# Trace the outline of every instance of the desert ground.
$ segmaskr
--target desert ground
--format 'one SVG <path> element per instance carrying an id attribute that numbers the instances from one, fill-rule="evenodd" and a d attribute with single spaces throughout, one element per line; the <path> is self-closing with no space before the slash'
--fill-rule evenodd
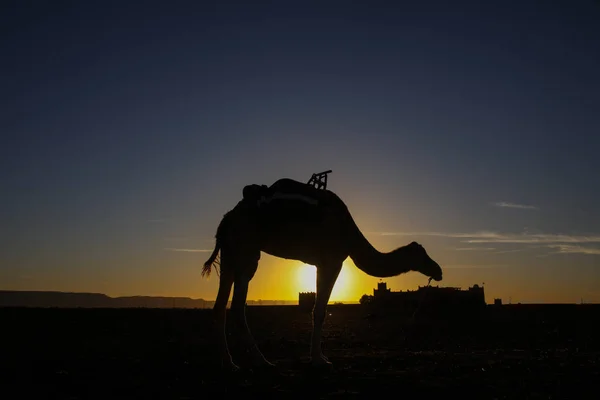
<path id="1" fill-rule="evenodd" d="M 335 366 L 330 370 L 314 370 L 307 365 L 311 322 L 310 313 L 293 306 L 249 306 L 247 312 L 249 324 L 263 353 L 279 367 L 271 372 L 243 370 L 235 374 L 224 374 L 212 367 L 214 348 L 210 327 L 211 311 L 199 309 L 70 309 L 0 308 L 1 375 L 3 392 L 13 394 L 1 398 L 98 398 L 172 398 L 179 399 L 216 398 L 244 395 L 271 395 L 277 398 L 360 398 L 376 395 L 429 398 L 452 395 L 476 399 L 557 398 L 597 398 L 597 383 L 600 379 L 600 307 L 592 305 L 565 305 L 537 306 L 530 305 L 490 306 L 477 317 L 448 318 L 418 317 L 413 320 L 391 312 L 377 312 L 358 305 L 331 305 L 325 327 L 324 350 Z M 244 364 L 243 351 L 231 336 L 231 349 L 237 364 Z"/>

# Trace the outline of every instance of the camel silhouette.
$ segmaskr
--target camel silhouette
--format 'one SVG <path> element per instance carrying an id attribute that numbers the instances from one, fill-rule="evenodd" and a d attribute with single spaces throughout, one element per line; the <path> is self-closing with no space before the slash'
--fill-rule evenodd
<path id="1" fill-rule="evenodd" d="M 316 297 L 313 312 L 313 325 L 310 348 L 311 364 L 315 366 L 331 365 L 321 350 L 322 329 L 327 306 L 332 290 L 346 258 L 350 257 L 358 268 L 370 276 L 379 277 L 392 277 L 411 271 L 417 271 L 437 281 L 442 280 L 442 271 L 439 265 L 431 259 L 423 247 L 415 241 L 387 253 L 380 252 L 372 246 L 359 229 L 344 202 L 333 192 L 290 179 L 285 178 L 277 181 L 271 186 L 261 185 L 249 185 L 243 188 L 243 199 L 231 210 L 225 214 L 218 226 L 214 251 L 204 265 L 202 276 L 209 276 L 213 265 L 219 269 L 219 287 L 213 311 L 221 367 L 231 370 L 237 370 L 229 351 L 225 331 L 227 303 L 233 286 L 234 290 L 231 305 L 232 317 L 239 327 L 242 340 L 250 351 L 253 366 L 274 367 L 263 355 L 257 346 L 247 324 L 245 310 L 248 286 L 257 269 L 261 251 L 280 258 L 298 260 L 316 267 Z"/>

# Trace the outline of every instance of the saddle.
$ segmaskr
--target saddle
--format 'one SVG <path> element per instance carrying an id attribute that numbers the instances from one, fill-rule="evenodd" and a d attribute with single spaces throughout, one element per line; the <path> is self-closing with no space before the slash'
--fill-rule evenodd
<path id="1" fill-rule="evenodd" d="M 248 203 L 253 204 L 259 207 L 272 201 L 284 199 L 302 201 L 315 206 L 319 203 L 318 194 L 323 189 L 316 189 L 310 185 L 287 178 L 283 178 L 278 180 L 270 186 L 254 184 L 248 185 L 243 188 L 243 199 Z"/>
<path id="2" fill-rule="evenodd" d="M 278 180 L 270 186 L 254 184 L 248 185 L 243 188 L 243 198 L 245 202 L 255 205 L 259 207 L 264 204 L 267 204 L 274 200 L 283 199 L 301 201 L 308 203 L 315 206 L 319 204 L 319 198 L 322 197 L 322 192 L 326 189 L 327 175 L 331 170 L 317 174 L 313 174 L 308 183 L 304 183 L 288 178 L 283 178 Z"/>

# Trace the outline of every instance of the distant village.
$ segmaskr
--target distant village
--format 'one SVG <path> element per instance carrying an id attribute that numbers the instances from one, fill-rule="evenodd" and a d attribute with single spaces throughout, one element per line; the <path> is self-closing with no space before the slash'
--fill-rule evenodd
<path id="1" fill-rule="evenodd" d="M 412 311 L 417 307 L 428 306 L 435 305 L 438 310 L 476 310 L 486 306 L 484 287 L 476 284 L 465 290 L 454 287 L 424 286 L 420 287 L 416 290 L 394 291 L 387 287 L 387 283 L 383 282 L 379 282 L 377 286 L 373 291 L 373 295 L 363 295 L 360 300 L 361 305 L 379 308 L 381 309 L 392 308 L 396 311 Z M 302 309 L 312 309 L 316 296 L 315 292 L 300 292 L 298 303 Z M 501 305 L 502 303 L 500 299 L 495 299 L 494 304 Z"/>

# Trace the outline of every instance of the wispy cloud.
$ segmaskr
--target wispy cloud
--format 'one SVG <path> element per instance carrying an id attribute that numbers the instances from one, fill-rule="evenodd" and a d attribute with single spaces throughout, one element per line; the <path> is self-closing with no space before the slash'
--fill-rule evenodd
<path id="1" fill-rule="evenodd" d="M 467 233 L 423 232 L 371 232 L 384 236 L 436 236 L 462 239 L 461 242 L 470 244 L 483 243 L 503 243 L 526 244 L 556 244 L 565 243 L 569 244 L 592 243 L 600 243 L 600 235 L 577 235 L 553 234 L 515 233 L 502 233 L 487 231 L 479 231 L 481 232 Z"/>
<path id="2" fill-rule="evenodd" d="M 520 252 L 524 251 L 528 249 L 534 248 L 538 248 L 540 246 L 536 246 L 532 247 L 529 247 L 516 249 L 512 249 L 499 251 L 493 252 L 493 254 L 503 254 Z"/>
<path id="3" fill-rule="evenodd" d="M 557 244 L 555 245 L 550 245 L 546 246 L 549 248 L 558 249 L 555 253 L 564 254 L 583 254 L 600 255 L 600 248 L 587 247 L 576 245 Z"/>
<path id="4" fill-rule="evenodd" d="M 164 250 L 178 252 L 192 252 L 209 253 L 213 251 L 214 250 L 208 249 L 200 249 L 180 248 L 164 248 Z"/>
<path id="5" fill-rule="evenodd" d="M 600 243 L 600 236 L 596 235 L 592 236 L 582 236 L 558 234 L 532 234 L 524 233 L 522 234 L 500 234 L 477 237 L 478 236 L 464 238 L 463 242 L 468 243 L 504 243 L 527 244 L 541 244 L 564 243 L 571 243 L 575 244 L 580 243 Z"/>
<path id="6" fill-rule="evenodd" d="M 484 269 L 497 268 L 508 267 L 508 265 L 504 264 L 494 264 L 484 265 L 464 264 L 457 264 L 453 265 L 444 265 L 443 268 L 446 269 Z"/>
<path id="7" fill-rule="evenodd" d="M 524 209 L 536 210 L 539 208 L 538 207 L 531 205 L 527 205 L 515 203 L 500 201 L 502 202 L 495 202 L 490 204 L 497 207 L 507 208 Z"/>
<path id="8" fill-rule="evenodd" d="M 460 251 L 488 251 L 493 250 L 496 248 L 488 247 L 464 247 L 460 248 L 456 248 L 453 250 Z"/>

